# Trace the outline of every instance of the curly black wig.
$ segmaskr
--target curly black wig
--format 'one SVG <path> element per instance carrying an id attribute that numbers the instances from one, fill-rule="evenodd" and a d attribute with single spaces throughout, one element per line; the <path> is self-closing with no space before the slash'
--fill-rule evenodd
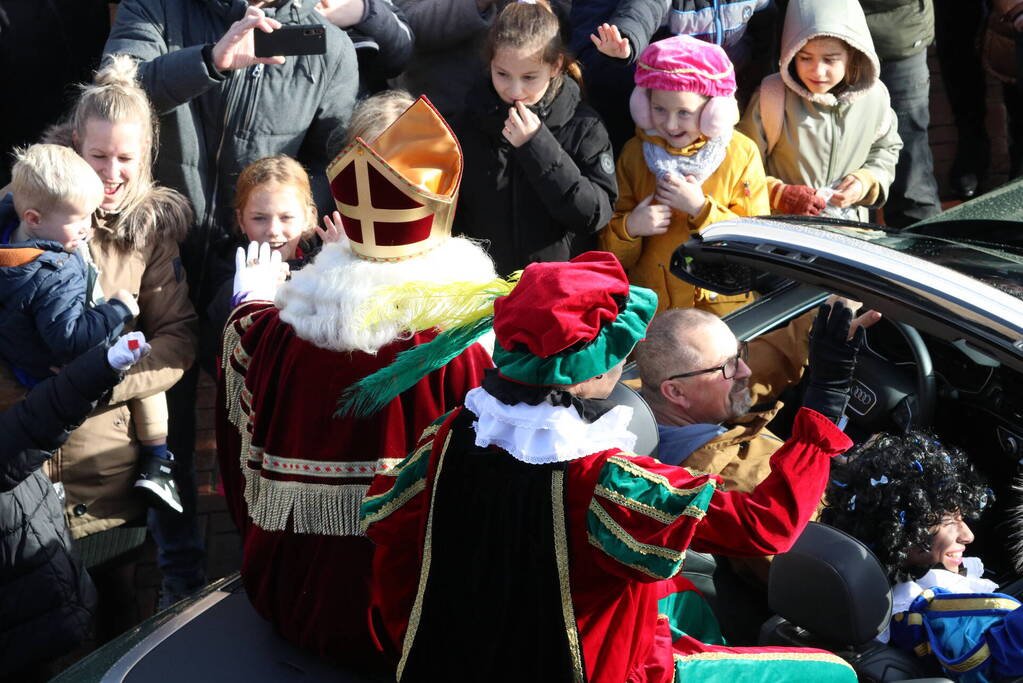
<path id="1" fill-rule="evenodd" d="M 904 566 L 909 550 L 918 547 L 929 550 L 933 527 L 947 514 L 959 512 L 964 518 L 974 518 L 992 501 L 992 494 L 976 472 L 962 450 L 925 432 L 911 432 L 907 434 L 880 434 L 850 453 L 846 465 L 833 465 L 832 478 L 826 492 L 826 506 L 821 514 L 821 520 L 854 536 L 868 546 L 877 556 L 893 583 L 913 579 L 910 567 Z"/>

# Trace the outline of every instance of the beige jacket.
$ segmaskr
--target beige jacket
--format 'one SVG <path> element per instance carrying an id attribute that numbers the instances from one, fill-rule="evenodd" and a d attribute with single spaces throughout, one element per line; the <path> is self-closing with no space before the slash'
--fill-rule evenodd
<path id="1" fill-rule="evenodd" d="M 99 271 L 99 282 L 104 292 L 112 292 L 122 288 L 137 295 L 140 312 L 134 328 L 143 331 L 153 351 L 129 371 L 123 381 L 114 388 L 108 405 L 100 407 L 75 431 L 62 449 L 48 462 L 47 472 L 53 480 L 62 482 L 66 493 L 65 510 L 72 533 L 77 538 L 118 526 L 143 515 L 145 507 L 133 488 L 137 470 L 137 447 L 127 401 L 165 391 L 175 384 L 194 361 L 197 339 L 197 319 L 190 301 L 176 242 L 167 235 L 153 234 L 134 251 L 122 251 L 101 234 L 91 244 L 92 254 Z M 22 392 L 5 364 L 0 363 L 0 402 L 8 403 Z M 107 228 L 99 226 L 97 233 L 112 234 Z"/>
<path id="2" fill-rule="evenodd" d="M 792 0 L 787 10 L 782 37 L 780 72 L 767 77 L 764 82 L 780 79 L 784 84 L 784 115 L 779 137 L 770 153 L 760 106 L 761 89 L 754 94 L 737 128 L 756 143 L 763 157 L 774 210 L 778 195 L 778 183 L 806 185 L 816 189 L 831 186 L 849 174 L 854 174 L 862 182 L 864 193 L 857 205 L 858 220 L 868 220 L 867 209 L 882 205 L 886 199 L 902 144 L 887 90 L 879 78 L 880 68 L 863 12 L 856 0 Z M 810 40 L 817 37 L 835 37 L 862 54 L 862 74 L 857 83 L 841 91 L 837 88 L 826 94 L 812 94 L 790 68 L 797 53 Z"/>

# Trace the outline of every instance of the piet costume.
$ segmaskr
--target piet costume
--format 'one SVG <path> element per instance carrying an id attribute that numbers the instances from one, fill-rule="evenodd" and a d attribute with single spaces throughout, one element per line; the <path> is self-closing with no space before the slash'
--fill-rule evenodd
<path id="1" fill-rule="evenodd" d="M 464 405 L 435 420 L 403 463 L 376 476 L 362 507 L 363 524 L 375 545 L 373 606 L 380 642 L 391 643 L 399 657 L 399 680 L 573 681 L 776 680 L 854 681 L 852 668 L 823 651 L 777 648 L 732 648 L 703 644 L 681 629 L 687 602 L 673 579 L 683 566 L 686 549 L 752 556 L 784 552 L 816 508 L 828 476 L 830 457 L 845 450 L 850 442 L 826 417 L 804 408 L 796 418 L 793 438 L 772 457 L 773 474 L 751 494 L 720 492 L 718 478 L 629 454 L 635 438 L 625 430 L 632 410 L 558 388 L 587 381 L 606 382 L 642 337 L 658 303 L 651 290 L 629 286 L 622 267 L 611 254 L 590 251 L 567 263 L 529 264 L 512 292 L 494 301 L 495 369 L 488 372 L 482 386 L 468 393 Z M 426 345 L 405 355 L 432 358 Z"/>
<path id="2" fill-rule="evenodd" d="M 921 584 L 931 586 L 919 592 L 906 609 L 893 606 L 894 617 L 891 626 L 891 642 L 897 646 L 938 664 L 945 675 L 964 683 L 984 683 L 1023 675 L 1023 611 L 1018 600 L 1008 595 L 992 592 L 996 587 L 984 586 L 987 592 L 974 592 L 969 590 L 976 581 L 942 569 L 932 569 L 920 580 Z"/>
<path id="3" fill-rule="evenodd" d="M 315 260 L 280 288 L 275 305 L 267 300 L 246 300 L 232 312 L 225 331 L 218 402 L 217 440 L 224 491 L 244 541 L 242 576 L 253 605 L 289 640 L 324 655 L 355 663 L 361 655 L 377 655 L 369 634 L 368 613 L 372 545 L 359 528 L 359 504 L 374 474 L 389 470 L 402 460 L 424 428 L 460 402 L 492 364 L 488 353 L 477 344 L 387 401 L 376 414 L 363 418 L 336 418 L 337 398 L 344 388 L 394 361 L 396 354 L 436 337 L 437 330 L 413 330 L 403 322 L 417 311 L 392 310 L 391 328 L 363 327 L 353 313 L 373 298 L 365 282 L 395 284 L 432 275 L 438 283 L 463 279 L 482 283 L 495 277 L 489 257 L 475 245 L 450 236 L 451 216 L 461 176 L 461 153 L 445 122 L 424 99 L 417 102 L 370 146 L 359 138 L 333 162 L 329 174 L 348 241 L 326 245 Z"/>

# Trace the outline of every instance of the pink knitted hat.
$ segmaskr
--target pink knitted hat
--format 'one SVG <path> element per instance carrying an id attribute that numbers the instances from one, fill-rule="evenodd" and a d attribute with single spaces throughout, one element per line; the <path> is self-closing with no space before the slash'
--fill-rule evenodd
<path id="1" fill-rule="evenodd" d="M 717 137 L 738 120 L 738 108 L 734 98 L 736 87 L 734 68 L 726 53 L 720 46 L 685 35 L 678 35 L 651 44 L 642 53 L 637 63 L 635 74 L 636 87 L 630 101 L 630 109 L 636 124 L 645 129 L 652 127 L 647 89 L 692 92 L 711 98 L 705 107 L 700 124 L 701 131 L 709 138 Z"/>
<path id="2" fill-rule="evenodd" d="M 643 52 L 638 60 L 635 75 L 635 85 L 649 89 L 693 92 L 709 97 L 734 96 L 736 89 L 734 68 L 726 53 L 720 46 L 685 35 L 679 35 L 650 44 Z"/>

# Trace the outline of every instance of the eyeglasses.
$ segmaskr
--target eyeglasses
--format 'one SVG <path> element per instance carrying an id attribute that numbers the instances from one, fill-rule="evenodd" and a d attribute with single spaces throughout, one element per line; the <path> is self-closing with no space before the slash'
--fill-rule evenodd
<path id="1" fill-rule="evenodd" d="M 665 379 L 671 380 L 696 376 L 721 371 L 724 379 L 732 379 L 735 375 L 738 369 L 740 358 L 744 363 L 748 358 L 748 343 L 744 341 L 739 343 L 738 349 L 736 355 L 727 359 L 724 364 L 710 368 L 689 372 L 677 374 Z"/>

